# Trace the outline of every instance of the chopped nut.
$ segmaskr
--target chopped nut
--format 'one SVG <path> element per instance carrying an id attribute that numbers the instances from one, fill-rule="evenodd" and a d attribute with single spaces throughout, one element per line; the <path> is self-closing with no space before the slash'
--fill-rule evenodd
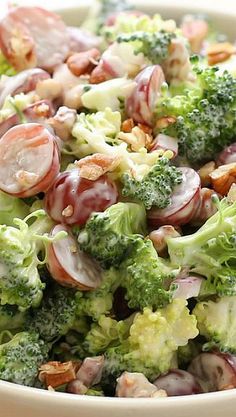
<path id="1" fill-rule="evenodd" d="M 88 51 L 75 53 L 69 56 L 67 60 L 67 65 L 70 71 L 76 76 L 81 76 L 81 75 L 90 73 L 93 69 L 96 64 L 97 66 L 97 61 L 100 55 L 99 49 L 93 48 L 89 50 Z"/>
<path id="2" fill-rule="evenodd" d="M 235 202 L 236 200 L 236 184 L 234 183 L 233 183 L 230 188 L 227 195 L 227 199 L 231 202 Z"/>
<path id="3" fill-rule="evenodd" d="M 199 176 L 200 176 L 201 182 L 202 187 L 206 187 L 210 185 L 211 181 L 210 177 L 209 175 L 214 171 L 216 167 L 216 163 L 214 161 L 210 161 L 201 167 L 198 172 Z"/>
<path id="4" fill-rule="evenodd" d="M 106 81 L 112 78 L 103 68 L 102 63 L 98 63 L 100 64 L 92 70 L 94 71 L 91 72 L 89 83 L 90 81 L 90 84 L 98 84 Z"/>
<path id="5" fill-rule="evenodd" d="M 213 188 L 216 192 L 222 195 L 227 195 L 228 192 L 232 184 L 236 182 L 236 163 L 229 163 L 231 164 L 223 165 L 219 167 L 209 174 Z"/>
<path id="6" fill-rule="evenodd" d="M 145 148 L 149 148 L 152 142 L 152 137 L 137 126 L 135 126 L 130 133 L 121 132 L 118 134 L 118 138 L 122 140 L 132 147 L 130 148 L 134 151 L 138 151 L 142 148 L 147 147 Z"/>
<path id="7" fill-rule="evenodd" d="M 47 387 L 52 386 L 50 387 L 55 388 L 59 386 L 67 383 L 75 379 L 76 379 L 76 373 L 80 366 L 80 362 L 73 362 L 71 361 L 63 363 L 55 361 L 53 361 L 42 365 L 39 370 L 39 380 L 44 383 Z"/>
<path id="8" fill-rule="evenodd" d="M 156 124 L 156 128 L 158 129 L 162 129 L 166 128 L 170 125 L 175 123 L 176 121 L 176 117 L 172 116 L 166 116 L 164 117 L 163 117 L 157 120 Z"/>
<path id="9" fill-rule="evenodd" d="M 73 215 L 74 211 L 73 206 L 71 205 L 69 205 L 62 211 L 62 215 L 65 217 L 71 217 Z"/>
<path id="10" fill-rule="evenodd" d="M 39 105 L 35 105 L 33 109 L 36 115 L 40 117 L 49 117 L 51 114 L 49 105 L 45 103 L 40 103 Z"/>
<path id="11" fill-rule="evenodd" d="M 218 63 L 223 62 L 228 59 L 234 54 L 236 53 L 236 47 L 232 44 L 228 42 L 220 43 L 218 43 L 210 46 L 207 51 L 208 59 L 208 64 L 210 65 L 214 65 Z"/>
<path id="12" fill-rule="evenodd" d="M 152 136 L 152 129 L 151 127 L 141 123 L 138 123 L 138 127 L 144 132 L 149 135 Z"/>
<path id="13" fill-rule="evenodd" d="M 80 177 L 88 179 L 94 181 L 106 173 L 114 171 L 118 166 L 120 163 L 120 157 L 118 156 L 114 157 L 102 154 L 97 153 L 90 156 L 85 157 L 80 160 L 75 162 L 76 166 L 80 168 Z"/>
<path id="14" fill-rule="evenodd" d="M 128 118 L 130 119 L 127 119 L 123 122 L 121 126 L 121 130 L 126 133 L 130 133 L 134 127 L 135 126 L 134 122 L 132 118 Z"/>

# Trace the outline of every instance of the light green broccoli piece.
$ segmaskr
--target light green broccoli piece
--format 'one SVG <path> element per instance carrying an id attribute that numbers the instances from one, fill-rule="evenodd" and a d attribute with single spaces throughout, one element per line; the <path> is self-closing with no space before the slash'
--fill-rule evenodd
<path id="1" fill-rule="evenodd" d="M 2 305 L 7 304 L 14 304 L 18 306 L 23 310 L 32 306 L 34 307 L 38 306 L 42 298 L 42 291 L 45 285 L 41 282 L 37 266 L 43 263 L 38 257 L 39 253 L 45 250 L 45 244 L 49 242 L 48 234 L 50 231 L 53 223 L 42 209 L 25 218 L 25 220 L 15 219 L 15 227 L 12 226 L 0 225 L 0 261 L 1 265 L 0 294 L 0 300 Z M 29 227 L 28 221 L 33 222 Z"/>
<path id="2" fill-rule="evenodd" d="M 116 41 L 119 43 L 128 43 L 134 46 L 134 54 L 137 55 L 141 53 L 150 60 L 151 63 L 155 64 L 159 64 L 163 62 L 167 58 L 169 54 L 169 49 L 171 42 L 176 36 L 176 34 L 172 32 L 168 32 L 161 30 L 162 31 L 151 33 L 141 31 L 132 33 L 118 35 Z"/>
<path id="3" fill-rule="evenodd" d="M 87 222 L 85 227 L 78 236 L 78 241 L 81 249 L 88 253 L 102 264 L 106 268 L 113 266 L 117 267 L 125 257 L 129 254 L 137 239 L 137 234 L 144 234 L 146 227 L 146 215 L 144 207 L 142 205 L 133 203 L 121 203 L 121 202 L 111 206 L 103 212 L 94 213 Z"/>
<path id="4" fill-rule="evenodd" d="M 197 303 L 192 313 L 197 317 L 197 323 L 200 334 L 206 338 L 208 342 L 203 347 L 204 350 L 209 350 L 215 347 L 219 349 L 222 352 L 229 352 L 235 355 L 236 351 L 236 316 L 235 312 L 236 300 L 236 295 L 231 297 L 222 297 L 215 301 L 205 301 Z"/>
<path id="5" fill-rule="evenodd" d="M 206 278 L 201 285 L 200 296 L 207 296 L 216 294 L 219 296 L 231 296 L 236 294 L 236 201 L 232 205 L 225 198 L 220 202 L 215 198 L 219 211 L 206 221 L 202 227 L 194 233 L 188 236 L 167 239 L 168 250 L 170 257 L 171 264 L 177 267 L 188 268 L 190 273 L 196 273 Z"/>
<path id="6" fill-rule="evenodd" d="M 10 382 L 12 382 L 23 385 L 33 386 L 37 376 L 40 365 L 47 359 L 49 348 L 35 333 L 23 332 L 17 334 L 8 342 L 0 345 L 0 379 Z"/>
<path id="7" fill-rule="evenodd" d="M 24 203 L 21 199 L 7 195 L 7 194 L 1 191 L 0 192 L 0 224 L 3 225 L 11 226 L 15 223 L 13 222 L 14 218 L 17 218 L 24 219 L 29 213 L 30 209 L 28 205 Z"/>
<path id="8" fill-rule="evenodd" d="M 12 76 L 16 74 L 16 73 L 15 69 L 12 66 L 7 60 L 3 54 L 1 50 L 0 51 L 0 77 L 1 75 Z"/>
<path id="9" fill-rule="evenodd" d="M 121 343 L 128 337 L 130 328 L 134 317 L 132 316 L 125 320 L 117 321 L 109 317 L 103 315 L 99 318 L 98 323 L 93 323 L 90 329 L 85 338 L 83 345 L 84 349 L 90 354 L 94 355 L 99 354 L 105 352 L 108 347 L 119 345 Z"/>
<path id="10" fill-rule="evenodd" d="M 186 300 L 176 298 L 173 302 L 164 308 L 154 311 L 149 308 L 145 308 L 143 312 L 137 313 L 130 328 L 130 334 L 128 338 L 118 346 L 106 349 L 105 358 L 105 366 L 103 380 L 105 381 L 112 376 L 116 378 L 124 371 L 133 372 L 141 372 L 152 381 L 161 374 L 166 373 L 175 364 L 178 347 L 186 345 L 189 339 L 193 339 L 198 335 L 197 322 L 195 316 L 190 314 L 188 309 Z"/>

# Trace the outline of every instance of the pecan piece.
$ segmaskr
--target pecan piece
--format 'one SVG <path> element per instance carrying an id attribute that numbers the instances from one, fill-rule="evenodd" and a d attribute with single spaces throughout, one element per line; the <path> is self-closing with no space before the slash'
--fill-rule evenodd
<path id="1" fill-rule="evenodd" d="M 90 156 L 81 159 L 75 162 L 76 166 L 80 168 L 80 177 L 90 180 L 94 181 L 106 173 L 114 171 L 117 168 L 121 161 L 119 156 L 115 157 L 97 153 Z"/>
<path id="2" fill-rule="evenodd" d="M 228 42 L 221 42 L 223 43 L 219 43 L 211 45 L 207 50 L 208 60 L 208 64 L 210 65 L 214 65 L 218 63 L 223 62 L 230 58 L 232 55 L 236 53 L 236 47 L 232 44 Z"/>
<path id="3" fill-rule="evenodd" d="M 231 163 L 224 165 L 220 166 L 212 172 L 209 174 L 213 188 L 215 191 L 223 196 L 227 194 L 232 184 L 236 182 L 236 163 Z"/>
<path id="4" fill-rule="evenodd" d="M 136 126 L 128 133 L 122 132 L 120 132 L 117 137 L 129 145 L 130 145 L 132 151 L 138 151 L 142 148 L 146 147 L 148 149 L 150 148 L 153 138 L 148 134 L 143 131 L 140 127 Z"/>
<path id="5" fill-rule="evenodd" d="M 201 185 L 202 187 L 206 187 L 210 185 L 211 183 L 210 175 L 216 168 L 216 164 L 214 161 L 210 161 L 201 167 L 198 171 L 198 173 L 200 177 L 201 181 Z"/>
<path id="6" fill-rule="evenodd" d="M 161 118 L 156 121 L 156 128 L 158 129 L 162 129 L 166 128 L 170 125 L 175 123 L 176 121 L 176 117 L 172 116 L 165 116 Z"/>
<path id="7" fill-rule="evenodd" d="M 100 55 L 99 49 L 93 48 L 89 50 L 84 52 L 75 53 L 70 56 L 67 60 L 67 65 L 70 71 L 76 76 L 81 76 L 81 75 L 90 73 L 97 64 L 97 60 L 99 59 Z"/>

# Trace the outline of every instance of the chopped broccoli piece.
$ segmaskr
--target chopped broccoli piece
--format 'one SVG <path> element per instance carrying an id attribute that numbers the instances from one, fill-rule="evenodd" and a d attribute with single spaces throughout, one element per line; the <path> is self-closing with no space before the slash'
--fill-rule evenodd
<path id="1" fill-rule="evenodd" d="M 16 74 L 16 72 L 15 70 L 7 60 L 3 54 L 1 50 L 0 51 L 0 75 L 12 76 Z"/>
<path id="2" fill-rule="evenodd" d="M 105 366 L 103 378 L 105 382 L 108 375 L 117 378 L 123 371 L 134 372 L 142 372 L 148 379 L 153 380 L 161 374 L 166 372 L 173 366 L 178 347 L 186 345 L 189 339 L 195 338 L 198 334 L 196 323 L 196 318 L 190 314 L 186 306 L 187 302 L 181 299 L 175 299 L 173 302 L 164 308 L 153 311 L 149 308 L 145 308 L 143 313 L 137 313 L 131 326 L 130 331 L 130 336 L 122 343 L 119 346 L 108 348 L 105 354 Z"/>
<path id="3" fill-rule="evenodd" d="M 131 324 L 132 324 L 133 316 L 123 321 L 117 321 L 109 317 L 103 316 L 99 317 L 98 323 L 93 323 L 90 330 L 87 334 L 83 345 L 85 350 L 89 353 L 93 355 L 99 354 L 105 352 L 108 346 L 114 346 L 118 345 L 122 342 L 128 337 Z"/>
<path id="4" fill-rule="evenodd" d="M 229 352 L 235 355 L 236 351 L 236 314 L 235 316 L 236 296 L 230 297 L 223 297 L 215 301 L 206 301 L 200 302 L 194 307 L 193 313 L 197 319 L 197 323 L 200 334 L 206 338 L 208 342 L 202 346 L 204 350 L 210 350 L 213 348 L 218 348 L 222 352 Z"/>
<path id="5" fill-rule="evenodd" d="M 182 173 L 175 167 L 170 165 L 169 159 L 164 156 L 160 158 L 143 179 L 138 180 L 128 173 L 125 173 L 122 178 L 123 185 L 122 194 L 126 197 L 130 197 L 143 203 L 146 209 L 151 209 L 152 205 L 160 208 L 164 208 L 171 204 L 171 195 L 175 186 L 182 182 Z"/>
<path id="6" fill-rule="evenodd" d="M 38 368 L 47 358 L 49 347 L 34 333 L 23 332 L 17 334 L 8 342 L 0 345 L 0 379 L 23 385 L 33 386 L 38 373 Z"/>
<path id="7" fill-rule="evenodd" d="M 172 116 L 176 117 L 176 122 L 163 130 L 162 131 L 170 136 L 178 138 L 180 154 L 185 156 L 194 163 L 206 160 L 214 159 L 217 153 L 221 150 L 235 138 L 236 130 L 236 80 L 226 71 L 221 75 L 215 67 L 201 69 L 198 67 L 194 69 L 196 76 L 196 81 L 188 88 L 183 89 L 183 93 L 173 97 L 165 96 L 161 103 L 160 100 L 157 107 L 157 118 L 164 116 Z"/>
<path id="8" fill-rule="evenodd" d="M 167 290 L 169 283 L 175 276 L 175 271 L 162 259 L 158 256 L 151 240 L 147 239 L 143 241 L 140 237 L 135 248 L 129 257 L 125 260 L 121 266 L 121 269 L 123 277 L 121 285 L 127 290 L 125 298 L 128 300 L 128 304 L 130 308 L 141 309 L 145 307 L 149 307 L 158 308 L 164 306 L 170 302 L 172 297 L 172 291 Z"/>
<path id="9" fill-rule="evenodd" d="M 21 199 L 14 197 L 8 195 L 1 191 L 0 192 L 0 224 L 10 226 L 14 225 L 14 221 L 13 223 L 14 218 L 18 218 L 23 219 L 29 214 L 30 209 L 28 205 L 24 203 Z"/>
<path id="10" fill-rule="evenodd" d="M 197 231 L 191 235 L 180 237 L 167 239 L 168 250 L 172 265 L 186 267 L 190 273 L 196 273 L 201 275 L 206 278 L 201 285 L 200 296 L 207 296 L 215 294 L 222 296 L 236 295 L 236 201 L 232 205 L 225 199 L 217 203 L 219 211 L 206 221 L 206 223 Z"/>
<path id="11" fill-rule="evenodd" d="M 38 306 L 42 298 L 42 291 L 45 285 L 41 282 L 37 266 L 43 262 L 38 259 L 38 254 L 45 249 L 45 245 L 49 239 L 47 235 L 50 231 L 53 223 L 42 209 L 28 216 L 25 220 L 15 219 L 14 223 L 19 227 L 0 225 L 0 263 L 1 267 L 0 296 L 1 304 L 16 304 L 22 309 L 26 309 L 32 306 L 34 307 Z M 36 218 L 30 226 L 26 223 L 32 218 Z"/>
<path id="12" fill-rule="evenodd" d="M 100 316 L 108 314 L 112 308 L 113 299 L 113 295 L 115 291 L 120 284 L 121 279 L 121 275 L 118 270 L 112 268 L 104 272 L 102 284 L 96 290 L 84 293 L 78 291 L 76 294 L 76 312 L 78 317 L 88 316 L 96 321 L 99 320 Z"/>
<path id="13" fill-rule="evenodd" d="M 73 290 L 58 286 L 55 286 L 51 292 L 47 293 L 43 300 L 42 305 L 38 309 L 34 309 L 32 313 L 32 317 L 29 323 L 29 330 L 37 332 L 44 341 L 55 341 L 59 337 L 64 335 L 71 329 L 76 322 L 76 308 L 75 293 Z"/>
<path id="14" fill-rule="evenodd" d="M 145 211 L 142 205 L 131 203 L 121 203 L 121 202 L 111 206 L 103 212 L 96 213 L 92 214 L 85 227 L 78 236 L 78 241 L 81 249 L 93 256 L 97 260 L 105 267 L 113 266 L 117 267 L 128 254 L 137 240 L 137 234 L 145 234 L 145 220 L 146 218 Z"/>
<path id="15" fill-rule="evenodd" d="M 0 305 L 0 332 L 1 332 L 5 330 L 13 330 L 20 329 L 24 327 L 27 319 L 27 312 L 20 312 L 17 306 L 9 305 Z"/>
<path id="16" fill-rule="evenodd" d="M 175 33 L 171 32 L 167 32 L 163 30 L 153 33 L 143 32 L 137 32 L 125 34 L 118 35 L 116 40 L 119 44 L 124 42 L 134 44 L 134 52 L 136 56 L 141 52 L 145 56 L 154 64 L 159 64 L 164 61 L 167 57 L 169 52 L 169 47 L 172 40 L 176 37 Z"/>

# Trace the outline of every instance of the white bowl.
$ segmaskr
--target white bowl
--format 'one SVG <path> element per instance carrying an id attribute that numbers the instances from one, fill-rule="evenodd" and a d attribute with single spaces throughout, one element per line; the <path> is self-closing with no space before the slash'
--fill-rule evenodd
<path id="1" fill-rule="evenodd" d="M 89 397 L 50 392 L 21 386 L 6 382 L 0 381 L 0 417 L 128 417 L 168 417 L 172 416 L 177 417 L 236 417 L 236 390 L 190 396 L 155 399 L 128 399 Z M 225 0 L 221 2 L 212 0 L 134 0 L 131 2 L 137 5 L 137 8 L 150 13 L 156 12 L 160 13 L 165 17 L 173 18 L 178 20 L 183 14 L 190 12 L 201 12 L 208 13 L 214 20 L 221 31 L 229 34 L 232 39 L 236 39 L 236 5 L 235 0 Z M 81 22 L 88 12 L 89 7 L 92 7 L 93 0 L 59 0 L 49 3 L 49 9 L 57 7 L 67 23 L 75 24 Z M 21 0 L 16 3 L 40 4 L 39 0 Z"/>

